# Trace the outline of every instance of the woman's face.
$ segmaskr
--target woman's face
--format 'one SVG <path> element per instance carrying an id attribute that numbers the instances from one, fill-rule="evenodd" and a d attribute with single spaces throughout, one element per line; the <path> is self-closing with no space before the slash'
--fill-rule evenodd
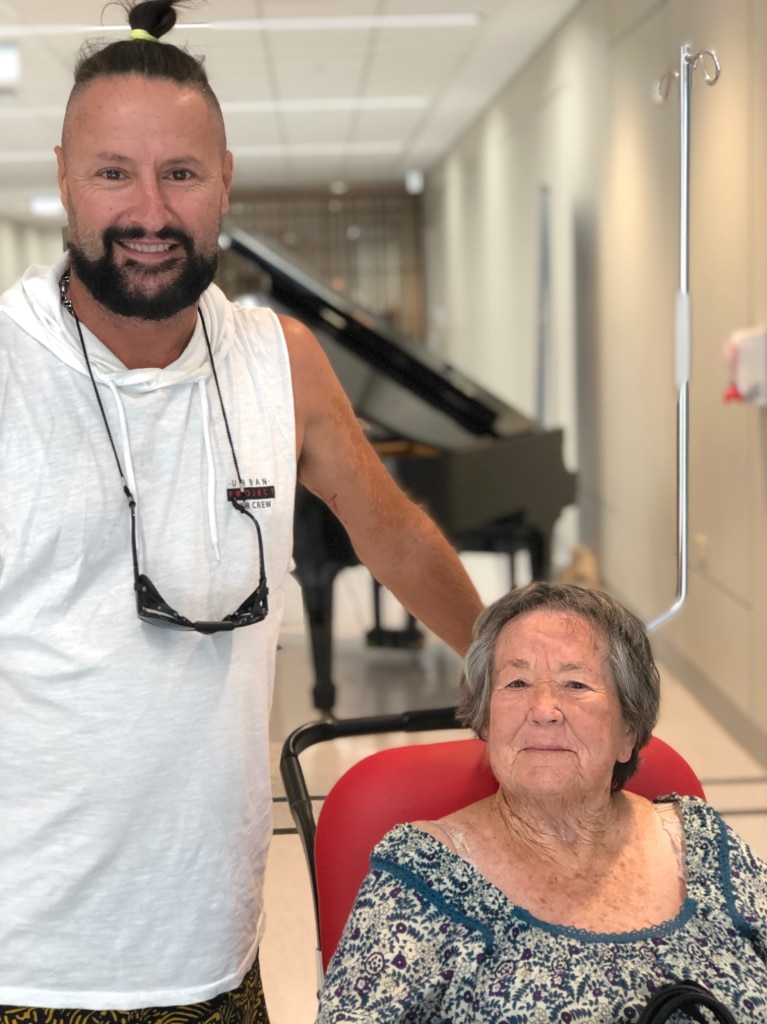
<path id="1" fill-rule="evenodd" d="M 607 660 L 607 644 L 587 620 L 573 614 L 544 609 L 528 612 L 512 620 L 498 635 L 487 739 L 490 762 L 502 788 L 510 794 L 535 796 L 578 795 L 609 793 L 614 763 L 630 759 L 634 739 L 623 720 L 613 679 Z"/>

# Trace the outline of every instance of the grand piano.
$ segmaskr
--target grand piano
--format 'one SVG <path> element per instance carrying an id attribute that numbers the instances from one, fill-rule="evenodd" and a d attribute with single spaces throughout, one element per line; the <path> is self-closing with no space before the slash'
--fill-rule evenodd
<path id="1" fill-rule="evenodd" d="M 369 426 L 368 435 L 401 486 L 429 511 L 457 549 L 508 552 L 513 583 L 513 553 L 528 550 L 534 578 L 545 578 L 549 569 L 552 529 L 562 509 L 575 500 L 576 477 L 563 466 L 561 429 L 548 430 L 511 408 L 390 325 L 359 308 L 318 281 L 270 243 L 235 228 L 221 235 L 221 246 L 258 265 L 269 285 L 265 301 L 278 311 L 290 313 L 314 330 L 359 418 Z M 331 713 L 336 695 L 332 677 L 332 620 L 333 582 L 339 570 L 358 562 L 345 530 L 323 503 L 301 487 L 296 498 L 294 557 L 310 632 L 315 673 L 314 702 L 318 709 Z M 376 600 L 376 623 L 368 642 L 403 645 L 417 645 L 419 634 L 413 619 L 402 633 L 382 629 Z"/>

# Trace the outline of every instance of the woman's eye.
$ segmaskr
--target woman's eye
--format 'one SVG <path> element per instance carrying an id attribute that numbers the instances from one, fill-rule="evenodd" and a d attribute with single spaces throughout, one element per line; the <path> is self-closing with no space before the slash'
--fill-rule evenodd
<path id="1" fill-rule="evenodd" d="M 527 685 L 525 680 L 521 679 L 515 679 L 510 681 L 506 684 L 506 688 L 513 689 L 519 689 L 523 688 Z"/>
<path id="2" fill-rule="evenodd" d="M 587 689 L 586 685 L 580 681 L 573 680 L 566 682 L 566 686 L 571 689 L 579 690 L 583 690 Z"/>

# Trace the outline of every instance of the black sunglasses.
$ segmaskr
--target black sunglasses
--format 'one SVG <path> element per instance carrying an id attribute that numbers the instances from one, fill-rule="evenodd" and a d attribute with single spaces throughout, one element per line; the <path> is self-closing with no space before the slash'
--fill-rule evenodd
<path id="1" fill-rule="evenodd" d="M 235 611 L 221 620 L 190 620 L 173 609 L 162 597 L 149 577 L 139 572 L 136 532 L 136 501 L 126 482 L 108 422 L 93 374 L 79 320 L 68 295 L 69 274 L 65 272 L 60 282 L 62 304 L 74 317 L 84 358 L 128 502 L 131 516 L 131 545 L 138 618 L 148 624 L 162 628 L 192 631 L 208 634 L 236 629 L 263 621 L 268 613 L 268 589 L 266 576 L 262 532 L 257 519 L 234 496 L 229 499 L 234 507 L 253 522 L 257 530 L 259 553 L 259 582 L 257 587 Z M 206 325 L 200 309 L 198 311 L 204 334 L 214 380 L 238 481 L 241 476 L 225 409 Z"/>
<path id="2" fill-rule="evenodd" d="M 260 525 L 253 515 L 235 499 L 230 499 L 235 508 L 250 519 L 255 525 L 258 537 L 260 570 L 258 586 L 234 612 L 220 620 L 203 620 L 193 621 L 180 614 L 165 601 L 149 577 L 139 572 L 136 536 L 136 525 L 135 500 L 129 489 L 124 486 L 131 513 L 131 538 L 134 578 L 138 618 L 147 623 L 160 628 L 183 630 L 192 630 L 206 634 L 231 630 L 263 621 L 268 613 L 268 589 L 265 572 L 263 543 Z"/>

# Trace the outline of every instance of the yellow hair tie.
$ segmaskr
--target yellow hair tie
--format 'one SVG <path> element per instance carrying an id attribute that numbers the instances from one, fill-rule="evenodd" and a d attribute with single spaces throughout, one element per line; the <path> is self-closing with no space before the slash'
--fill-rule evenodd
<path id="1" fill-rule="evenodd" d="M 147 31 L 140 28 L 135 28 L 131 30 L 130 37 L 131 40 L 141 40 L 155 42 L 160 42 L 157 38 Z"/>

